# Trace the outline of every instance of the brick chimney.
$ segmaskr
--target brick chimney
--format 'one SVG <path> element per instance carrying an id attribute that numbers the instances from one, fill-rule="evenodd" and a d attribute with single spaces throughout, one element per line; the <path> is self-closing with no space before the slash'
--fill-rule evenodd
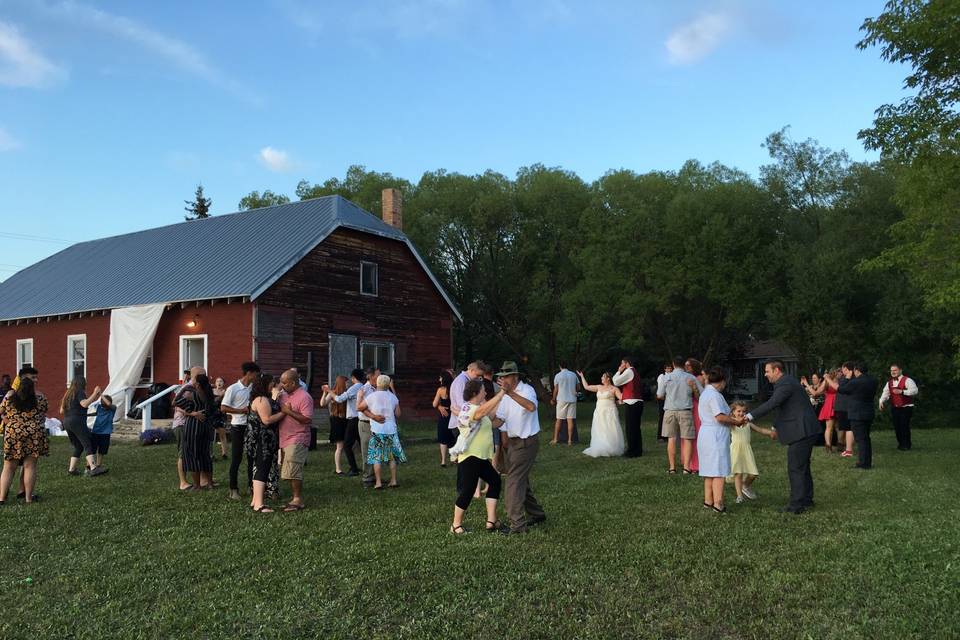
<path id="1" fill-rule="evenodd" d="M 392 188 L 387 188 L 382 191 L 382 219 L 389 225 L 397 229 L 402 231 L 403 227 L 402 220 L 402 194 L 398 189 Z"/>

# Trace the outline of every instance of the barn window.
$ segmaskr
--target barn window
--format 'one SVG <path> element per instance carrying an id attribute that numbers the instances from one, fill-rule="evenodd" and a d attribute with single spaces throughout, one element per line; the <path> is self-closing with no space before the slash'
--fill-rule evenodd
<path id="1" fill-rule="evenodd" d="M 378 296 L 378 266 L 376 263 L 361 261 L 361 293 L 365 295 Z"/>
<path id="2" fill-rule="evenodd" d="M 153 347 L 151 344 L 151 348 L 146 357 L 144 365 L 138 382 L 138 386 L 148 386 L 152 384 L 154 380 L 153 363 Z"/>
<path id="3" fill-rule="evenodd" d="M 67 384 L 69 385 L 75 377 L 79 376 L 86 377 L 86 350 L 87 339 L 85 334 L 69 335 L 67 338 Z"/>
<path id="4" fill-rule="evenodd" d="M 196 366 L 207 369 L 207 334 L 199 335 L 180 335 L 180 367 L 179 371 L 184 371 Z"/>
<path id="5" fill-rule="evenodd" d="M 30 367 L 34 366 L 33 346 L 33 339 L 22 339 L 16 341 L 17 349 L 17 370 L 21 369 L 25 367 Z"/>
<path id="6" fill-rule="evenodd" d="M 361 342 L 361 368 L 371 367 L 380 369 L 383 374 L 393 375 L 394 371 L 394 345 L 391 343 L 375 342 Z"/>

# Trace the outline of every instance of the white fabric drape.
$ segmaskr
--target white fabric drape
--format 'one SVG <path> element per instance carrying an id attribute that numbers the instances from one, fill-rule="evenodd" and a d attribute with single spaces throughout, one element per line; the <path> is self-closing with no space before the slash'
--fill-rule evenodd
<path id="1" fill-rule="evenodd" d="M 146 359 L 150 353 L 157 328 L 165 307 L 164 303 L 114 309 L 111 313 L 108 358 L 109 383 L 103 392 L 111 396 L 117 408 L 116 419 L 122 419 L 131 408 L 126 405 L 127 389 L 134 386 L 139 382 Z"/>

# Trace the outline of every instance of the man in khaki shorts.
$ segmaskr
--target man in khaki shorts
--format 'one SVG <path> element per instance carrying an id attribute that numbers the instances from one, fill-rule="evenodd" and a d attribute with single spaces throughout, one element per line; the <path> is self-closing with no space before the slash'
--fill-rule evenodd
<path id="1" fill-rule="evenodd" d="M 551 444 L 558 444 L 560 429 L 566 420 L 566 441 L 568 446 L 573 444 L 577 404 L 577 390 L 579 383 L 577 375 L 565 367 L 565 363 L 561 362 L 559 371 L 554 378 L 553 393 L 551 404 L 556 405 L 556 418 L 553 437 Z"/>
<path id="2" fill-rule="evenodd" d="M 673 371 L 662 376 L 657 391 L 657 397 L 664 400 L 663 434 L 668 440 L 667 452 L 669 468 L 667 473 L 676 474 L 676 440 L 679 435 L 681 445 L 681 462 L 684 474 L 691 474 L 688 468 L 696 435 L 692 412 L 694 393 L 698 393 L 699 383 L 694 376 L 684 371 L 684 358 L 675 358 Z"/>
<path id="3" fill-rule="evenodd" d="M 282 392 L 277 399 L 285 416 L 279 423 L 279 443 L 282 453 L 281 479 L 290 481 L 293 496 L 289 504 L 285 507 L 283 511 L 301 511 L 304 507 L 302 488 L 304 472 L 310 440 L 310 430 L 314 409 L 314 401 L 307 391 L 300 386 L 298 373 L 294 368 L 283 373 L 281 377 Z"/>

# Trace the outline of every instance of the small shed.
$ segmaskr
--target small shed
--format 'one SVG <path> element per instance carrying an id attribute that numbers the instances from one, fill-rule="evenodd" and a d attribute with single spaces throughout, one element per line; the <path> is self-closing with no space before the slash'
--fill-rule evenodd
<path id="1" fill-rule="evenodd" d="M 752 398 L 758 395 L 769 394 L 772 387 L 764 375 L 764 362 L 773 359 L 778 359 L 784 362 L 787 373 L 795 376 L 797 372 L 799 359 L 795 351 L 785 344 L 776 340 L 752 340 L 747 344 L 742 357 L 730 362 L 731 374 L 731 382 L 727 389 L 729 394 L 739 398 Z"/>

